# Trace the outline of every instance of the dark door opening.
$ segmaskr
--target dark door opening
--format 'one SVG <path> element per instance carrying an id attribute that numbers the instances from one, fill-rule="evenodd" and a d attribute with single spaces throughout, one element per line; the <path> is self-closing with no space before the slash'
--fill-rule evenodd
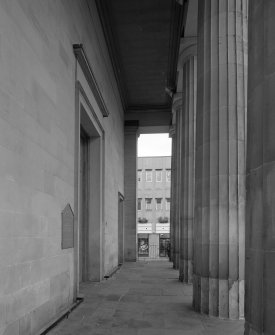
<path id="1" fill-rule="evenodd" d="M 169 257 L 170 255 L 170 239 L 168 238 L 161 238 L 160 236 L 159 247 L 159 256 L 162 257 Z"/>
<path id="2" fill-rule="evenodd" d="M 124 221 L 123 204 L 124 198 L 120 192 L 118 195 L 118 264 L 122 264 L 124 261 Z"/>
<path id="3" fill-rule="evenodd" d="M 80 140 L 80 186 L 79 201 L 80 205 L 79 222 L 80 227 L 79 228 L 79 282 L 87 281 L 87 274 L 88 258 L 87 260 L 88 252 L 88 216 L 89 190 L 89 138 L 83 129 L 81 129 Z"/>

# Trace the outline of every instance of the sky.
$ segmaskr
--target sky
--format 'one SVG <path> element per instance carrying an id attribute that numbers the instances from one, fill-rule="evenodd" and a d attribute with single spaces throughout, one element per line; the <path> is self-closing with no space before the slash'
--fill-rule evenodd
<path id="1" fill-rule="evenodd" d="M 171 138 L 169 138 L 169 133 L 164 133 L 166 134 L 141 134 L 138 139 L 138 157 L 153 156 L 171 156 Z"/>

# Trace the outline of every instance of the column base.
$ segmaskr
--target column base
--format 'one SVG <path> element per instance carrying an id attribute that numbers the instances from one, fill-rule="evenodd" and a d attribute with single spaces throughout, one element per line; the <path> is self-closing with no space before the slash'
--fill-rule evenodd
<path id="1" fill-rule="evenodd" d="M 245 324 L 245 330 L 244 335 L 261 335 L 264 333 L 260 332 L 259 332 L 251 328 L 251 326 L 247 321 Z"/>
<path id="2" fill-rule="evenodd" d="M 193 274 L 193 306 L 195 311 L 215 317 L 218 317 L 224 319 L 238 320 L 243 318 L 244 285 L 243 281 L 222 280 L 222 279 L 203 277 Z"/>

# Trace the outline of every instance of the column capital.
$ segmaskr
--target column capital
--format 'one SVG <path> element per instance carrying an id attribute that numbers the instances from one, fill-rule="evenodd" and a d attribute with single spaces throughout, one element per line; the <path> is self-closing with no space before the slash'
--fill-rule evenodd
<path id="1" fill-rule="evenodd" d="M 182 69 L 185 62 L 192 56 L 196 56 L 197 54 L 197 37 L 195 36 L 193 37 L 187 37 L 181 38 L 179 54 L 178 63 L 178 67 L 177 65 L 178 70 Z"/>

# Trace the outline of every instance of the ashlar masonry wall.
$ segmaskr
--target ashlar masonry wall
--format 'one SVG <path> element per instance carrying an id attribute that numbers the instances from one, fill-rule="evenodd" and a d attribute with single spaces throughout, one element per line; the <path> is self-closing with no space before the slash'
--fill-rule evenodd
<path id="1" fill-rule="evenodd" d="M 51 0 L 1 0 L 0 5 L 0 213 L 0 334 L 25 335 L 35 334 L 73 301 L 74 283 L 74 249 L 61 249 L 61 212 L 68 202 L 74 211 L 75 185 L 75 78 L 76 60 L 71 45 L 82 42 L 110 114 L 107 119 L 98 114 L 98 119 L 104 131 L 103 202 L 102 224 L 105 228 L 103 238 L 103 274 L 113 269 L 117 264 L 117 238 L 118 213 L 117 202 L 118 192 L 123 192 L 123 114 L 109 58 L 94 1 L 76 0 L 57 1 Z"/>

